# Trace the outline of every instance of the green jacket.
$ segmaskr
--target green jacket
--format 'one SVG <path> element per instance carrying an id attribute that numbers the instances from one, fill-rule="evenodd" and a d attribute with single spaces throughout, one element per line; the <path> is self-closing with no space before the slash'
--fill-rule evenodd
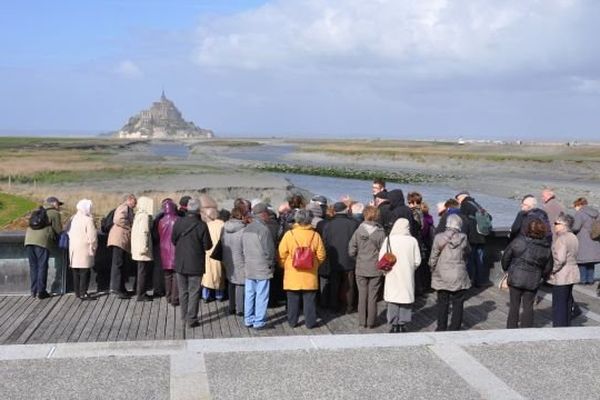
<path id="1" fill-rule="evenodd" d="M 42 229 L 36 230 L 27 227 L 24 246 L 33 245 L 49 249 L 56 246 L 57 240 L 60 233 L 62 232 L 63 228 L 59 211 L 54 208 L 47 208 L 48 217 L 51 225 L 48 226 Z"/>

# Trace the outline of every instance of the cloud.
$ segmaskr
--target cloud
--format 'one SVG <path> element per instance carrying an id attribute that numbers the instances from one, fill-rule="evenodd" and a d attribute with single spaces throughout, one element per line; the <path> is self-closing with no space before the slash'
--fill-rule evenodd
<path id="1" fill-rule="evenodd" d="M 194 60 L 203 67 L 244 69 L 248 70 L 267 69 L 298 71 L 345 72 L 364 75 L 386 73 L 414 78 L 442 78 L 460 75 L 493 75 L 527 71 L 552 72 L 586 63 L 595 51 L 591 37 L 587 36 L 586 27 L 592 24 L 600 8 L 587 0 L 509 0 L 501 2 L 493 0 L 423 0 L 419 1 L 397 0 L 284 0 L 271 2 L 257 9 L 204 22 L 198 31 L 198 45 Z"/>
<path id="2" fill-rule="evenodd" d="M 131 60 L 125 60 L 121 62 L 116 66 L 115 72 L 122 77 L 128 79 L 141 79 L 144 75 L 143 71 Z"/>
<path id="3" fill-rule="evenodd" d="M 600 95 L 600 79 L 593 79 L 582 77 L 573 77 L 572 80 L 574 89 L 579 92 L 583 93 L 588 94 Z"/>

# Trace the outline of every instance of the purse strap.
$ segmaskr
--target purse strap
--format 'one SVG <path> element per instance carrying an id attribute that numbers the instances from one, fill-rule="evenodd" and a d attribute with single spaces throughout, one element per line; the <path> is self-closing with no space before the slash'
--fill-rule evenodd
<path id="1" fill-rule="evenodd" d="M 386 238 L 386 245 L 387 253 L 392 253 L 391 248 L 390 239 L 390 235 L 388 234 Z"/>
<path id="2" fill-rule="evenodd" d="M 312 243 L 314 239 L 315 231 L 313 230 L 311 238 L 309 242 L 308 248 L 312 248 Z M 294 235 L 293 234 L 293 230 L 291 230 L 289 231 L 297 247 L 301 247 L 297 241 Z"/>

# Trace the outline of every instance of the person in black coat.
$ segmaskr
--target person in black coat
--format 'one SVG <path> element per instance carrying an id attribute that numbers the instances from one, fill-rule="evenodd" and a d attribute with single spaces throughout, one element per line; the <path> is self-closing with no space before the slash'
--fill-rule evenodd
<path id="1" fill-rule="evenodd" d="M 529 224 L 533 219 L 540 219 L 546 225 L 547 231 L 546 239 L 551 243 L 552 241 L 552 231 L 547 213 L 543 210 L 537 207 L 538 204 L 536 198 L 532 195 L 527 195 L 523 197 L 521 204 L 521 209 L 517 215 L 511 227 L 510 238 L 511 241 L 520 235 L 526 235 Z"/>
<path id="2" fill-rule="evenodd" d="M 540 219 L 533 218 L 529 222 L 525 235 L 520 235 L 508 245 L 504 253 L 501 262 L 503 270 L 508 272 L 508 283 L 510 294 L 510 302 L 507 323 L 507 328 L 524 328 L 533 326 L 533 304 L 537 290 L 541 283 L 543 278 L 548 276 L 553 267 L 553 258 L 550 243 L 546 240 L 547 230 L 545 223 Z M 523 310 L 520 317 L 518 313 L 522 302 Z"/>
<path id="3" fill-rule="evenodd" d="M 476 213 L 480 210 L 480 207 L 473 197 L 466 191 L 461 191 L 454 197 L 460 203 L 460 212 L 467 226 L 467 235 L 472 251 L 467 266 L 469 276 L 474 286 L 479 287 L 485 287 L 493 285 L 488 279 L 485 269 L 484 258 L 484 249 L 486 241 L 486 237 L 477 231 L 477 225 L 475 217 Z"/>
<path id="4" fill-rule="evenodd" d="M 384 200 L 377 205 L 380 212 L 380 223 L 384 229 L 386 235 L 388 235 L 397 219 L 404 218 L 408 220 L 411 234 L 414 237 L 418 239 L 420 235 L 419 227 L 413 216 L 411 209 L 406 205 L 403 193 L 401 189 L 396 189 L 386 192 L 381 192 L 374 197 Z"/>
<path id="5" fill-rule="evenodd" d="M 335 311 L 340 311 L 339 300 L 340 294 L 345 300 L 345 311 L 348 313 L 352 312 L 355 306 L 355 260 L 350 256 L 348 251 L 350 239 L 358 227 L 358 222 L 349 215 L 349 208 L 344 202 L 336 202 L 333 207 L 336 215 L 329 221 L 325 224 L 323 235 L 327 256 L 330 275 L 328 280 L 329 290 L 324 290 L 323 294 L 328 295 L 328 306 Z"/>
<path id="6" fill-rule="evenodd" d="M 207 225 L 201 219 L 199 214 L 200 202 L 196 199 L 190 199 L 187 205 L 187 214 L 174 223 L 171 241 L 175 246 L 175 270 L 177 275 L 181 312 L 181 318 L 191 327 L 199 326 L 198 315 L 200 292 L 200 284 L 201 278 L 205 271 L 205 252 L 213 246 Z"/>

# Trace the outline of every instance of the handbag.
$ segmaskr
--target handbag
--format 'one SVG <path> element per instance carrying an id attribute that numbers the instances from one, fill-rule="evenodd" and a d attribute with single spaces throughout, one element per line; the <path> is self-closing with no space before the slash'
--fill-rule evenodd
<path id="1" fill-rule="evenodd" d="M 508 282 L 508 273 L 505 273 L 500 281 L 498 285 L 498 288 L 501 290 L 507 290 L 509 289 Z"/>
<path id="2" fill-rule="evenodd" d="M 314 231 L 308 246 L 299 246 L 291 230 L 290 233 L 296 243 L 296 247 L 294 251 L 293 256 L 292 264 L 294 268 L 302 270 L 309 270 L 313 268 L 313 263 L 314 255 L 310 245 L 311 245 L 314 238 Z"/>
<path id="3" fill-rule="evenodd" d="M 389 239 L 389 234 L 386 240 L 387 246 L 386 251 L 377 263 L 377 269 L 381 271 L 387 272 L 391 271 L 397 260 L 395 255 L 391 251 L 391 247 Z"/>

